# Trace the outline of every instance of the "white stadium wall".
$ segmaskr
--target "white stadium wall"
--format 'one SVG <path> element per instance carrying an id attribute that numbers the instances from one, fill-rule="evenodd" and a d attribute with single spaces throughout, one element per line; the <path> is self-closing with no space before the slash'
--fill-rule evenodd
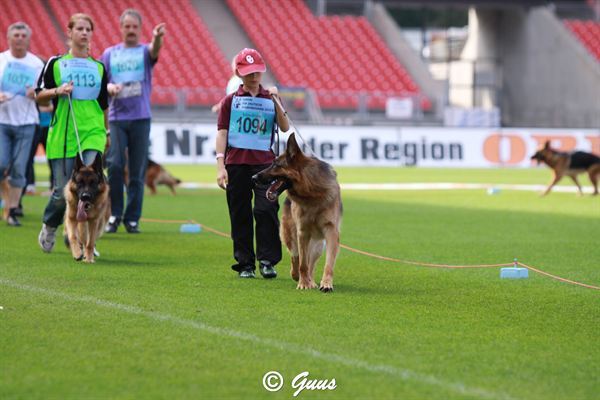
<path id="1" fill-rule="evenodd" d="M 318 157 L 336 166 L 373 166 L 458 167 L 532 167 L 530 157 L 547 140 L 552 140 L 552 146 L 563 151 L 581 150 L 600 154 L 600 130 L 507 128 L 467 129 L 413 127 L 352 127 L 306 126 L 299 131 L 313 149 Z M 153 123 L 151 131 L 151 158 L 162 163 L 202 164 L 214 164 L 216 128 L 214 124 L 183 124 Z M 280 148 L 284 149 L 287 133 L 280 136 Z"/>

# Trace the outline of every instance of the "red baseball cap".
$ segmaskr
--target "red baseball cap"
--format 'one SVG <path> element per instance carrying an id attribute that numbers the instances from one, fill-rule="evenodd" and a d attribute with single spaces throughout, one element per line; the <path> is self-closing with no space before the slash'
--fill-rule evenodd
<path id="1" fill-rule="evenodd" d="M 245 76 L 252 73 L 257 72 L 266 72 L 266 67 L 265 62 L 260 54 L 256 49 L 245 48 L 236 55 L 235 59 L 235 63 L 237 71 L 240 76 Z"/>

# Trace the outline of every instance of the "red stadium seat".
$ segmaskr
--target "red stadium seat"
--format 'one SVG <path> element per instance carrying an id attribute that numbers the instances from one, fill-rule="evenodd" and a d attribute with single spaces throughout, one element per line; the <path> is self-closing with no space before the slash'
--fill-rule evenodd
<path id="1" fill-rule="evenodd" d="M 415 95 L 421 93 L 419 89 L 370 24 L 364 17 L 313 16 L 303 0 L 272 1 L 268 0 L 225 0 L 242 26 L 262 53 L 274 75 L 281 84 L 288 86 L 300 85 L 316 90 L 318 101 L 323 108 L 356 109 L 360 93 L 381 90 L 390 90 L 390 96 L 408 92 Z M 257 20 L 272 20 L 276 15 L 285 16 L 288 26 L 284 29 L 274 29 L 270 24 L 255 24 Z M 368 107 L 375 109 L 385 109 L 385 99 L 376 101 L 368 101 Z M 288 49 L 282 53 L 285 59 L 281 60 L 279 53 L 269 49 Z M 295 18 L 286 18 L 292 14 Z"/>

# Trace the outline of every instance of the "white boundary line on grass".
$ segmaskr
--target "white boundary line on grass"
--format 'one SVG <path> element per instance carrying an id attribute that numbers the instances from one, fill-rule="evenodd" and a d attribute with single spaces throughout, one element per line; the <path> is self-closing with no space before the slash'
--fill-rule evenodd
<path id="1" fill-rule="evenodd" d="M 372 190 L 395 191 L 442 190 L 482 190 L 493 189 L 540 192 L 540 195 L 547 187 L 547 185 L 521 184 L 503 184 L 481 183 L 462 183 L 440 182 L 432 182 L 430 183 L 346 183 L 340 184 L 341 188 L 347 190 Z M 186 189 L 220 189 L 216 183 L 198 182 L 185 182 L 178 185 L 179 188 Z M 566 193 L 577 193 L 577 188 L 574 186 L 555 186 L 551 191 Z M 582 186 L 582 189 L 585 194 L 592 194 L 594 189 L 590 186 Z M 37 185 L 44 188 L 50 185 L 46 182 L 42 182 Z"/>
<path id="2" fill-rule="evenodd" d="M 341 188 L 347 190 L 374 190 L 393 191 L 444 190 L 483 190 L 492 189 L 543 192 L 547 187 L 547 185 L 519 184 L 502 184 L 480 183 L 468 183 L 434 182 L 432 183 L 347 183 L 340 184 Z M 187 182 L 178 186 L 185 189 L 218 189 L 217 183 L 209 183 Z M 578 189 L 574 186 L 555 186 L 552 190 L 555 192 L 572 193 L 576 193 Z M 582 188 L 584 193 L 592 194 L 593 190 L 592 186 L 583 186 Z"/>
<path id="3" fill-rule="evenodd" d="M 306 347 L 302 347 L 294 344 L 261 337 L 243 332 L 211 325 L 196 321 L 184 319 L 167 314 L 144 310 L 138 307 L 116 303 L 88 296 L 77 296 L 49 289 L 22 284 L 5 279 L 0 279 L 0 284 L 17 289 L 40 294 L 73 302 L 78 302 L 91 304 L 101 307 L 117 310 L 134 315 L 143 316 L 156 321 L 163 321 L 195 329 L 219 336 L 238 339 L 276 349 L 286 352 L 290 352 L 372 372 L 390 375 L 406 381 L 412 381 L 437 386 L 464 395 L 487 399 L 496 399 L 509 400 L 513 398 L 506 394 L 491 392 L 484 389 L 469 387 L 461 383 L 447 382 L 434 376 L 418 373 L 410 370 L 382 364 L 373 364 L 363 361 L 321 351 Z"/>

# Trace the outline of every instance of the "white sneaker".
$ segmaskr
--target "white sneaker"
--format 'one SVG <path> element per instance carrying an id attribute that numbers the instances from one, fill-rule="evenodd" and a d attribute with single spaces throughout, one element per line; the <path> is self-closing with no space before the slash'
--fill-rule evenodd
<path id="1" fill-rule="evenodd" d="M 42 228 L 39 235 L 38 240 L 39 244 L 43 251 L 48 253 L 52 251 L 55 243 L 55 237 L 57 228 L 53 228 L 43 224 Z"/>

